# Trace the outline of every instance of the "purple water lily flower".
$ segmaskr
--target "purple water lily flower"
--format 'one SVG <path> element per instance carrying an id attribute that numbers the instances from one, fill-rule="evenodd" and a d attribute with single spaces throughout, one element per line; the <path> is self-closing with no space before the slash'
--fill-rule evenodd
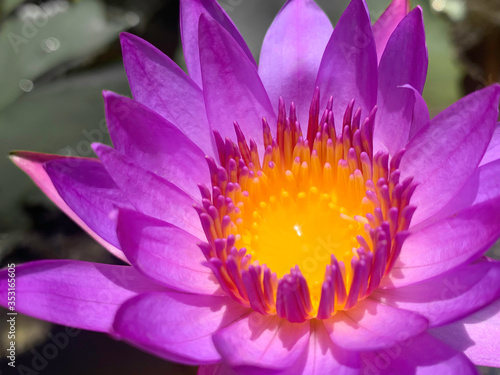
<path id="1" fill-rule="evenodd" d="M 181 0 L 181 32 L 189 77 L 174 62 L 146 42 L 128 33 L 121 36 L 124 61 L 134 100 L 107 91 L 104 95 L 107 121 L 114 148 L 95 143 L 96 159 L 16 152 L 11 157 L 57 205 L 112 253 L 130 265 L 120 266 L 65 260 L 51 260 L 23 264 L 16 269 L 17 311 L 56 323 L 106 333 L 169 360 L 200 366 L 199 374 L 475 374 L 475 365 L 500 366 L 500 263 L 482 255 L 500 236 L 500 130 L 497 124 L 500 87 L 495 85 L 469 95 L 431 119 L 421 95 L 427 71 L 427 55 L 421 8 L 410 10 L 407 0 L 394 0 L 373 27 L 364 0 L 352 0 L 334 29 L 313 0 L 289 0 L 277 16 L 265 37 L 258 67 L 236 27 L 214 0 Z M 7 270 L 1 272 L 0 304 L 7 306 Z"/>

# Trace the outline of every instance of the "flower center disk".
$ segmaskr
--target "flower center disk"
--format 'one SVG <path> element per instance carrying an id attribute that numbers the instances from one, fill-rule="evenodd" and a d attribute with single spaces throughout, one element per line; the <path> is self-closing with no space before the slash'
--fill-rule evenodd
<path id="1" fill-rule="evenodd" d="M 338 206 L 333 192 L 328 193 L 322 192 L 315 185 L 306 190 L 292 195 L 283 187 L 267 201 L 261 201 L 252 213 L 252 221 L 250 226 L 241 230 L 241 238 L 237 243 L 237 247 L 247 249 L 247 253 L 251 255 L 253 260 L 258 260 L 260 264 L 265 264 L 280 278 L 289 273 L 291 269 L 298 265 L 309 287 L 313 304 L 319 303 L 322 283 L 324 279 L 326 266 L 330 263 L 330 255 L 334 254 L 337 260 L 349 265 L 353 254 L 352 250 L 359 246 L 356 236 L 364 234 L 363 225 L 347 215 L 344 207 Z"/>
<path id="2" fill-rule="evenodd" d="M 223 138 L 215 131 L 220 167 L 213 159 L 207 158 L 212 178 L 212 189 L 201 186 L 203 207 L 197 207 L 208 242 L 200 246 L 223 289 L 241 303 L 263 314 L 276 314 L 294 323 L 312 318 L 327 319 L 339 310 L 352 308 L 357 302 L 370 294 L 390 270 L 399 253 L 415 208 L 408 204 L 415 186 L 410 179 L 400 182 L 398 166 L 403 150 L 391 157 L 383 152 L 373 155 L 372 137 L 376 108 L 361 122 L 361 109 L 353 112 L 354 100 L 348 106 L 338 132 L 334 122 L 331 97 L 320 119 L 319 114 L 319 90 L 316 90 L 311 104 L 307 135 L 303 134 L 292 103 L 287 117 L 284 102 L 280 100 L 276 137 L 272 136 L 268 122 L 263 118 L 264 154 L 261 163 L 256 142 L 251 139 L 248 144 L 239 126 L 235 121 L 237 142 Z"/>

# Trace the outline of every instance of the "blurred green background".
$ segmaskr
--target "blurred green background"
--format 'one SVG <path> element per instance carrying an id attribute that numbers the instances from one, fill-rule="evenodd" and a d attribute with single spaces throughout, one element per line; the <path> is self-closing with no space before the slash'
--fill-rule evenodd
<path id="1" fill-rule="evenodd" d="M 21 149 L 69 155 L 92 156 L 90 143 L 95 141 L 110 142 L 106 132 L 101 93 L 104 89 L 130 95 L 122 64 L 118 36 L 120 32 L 126 30 L 143 37 L 184 66 L 178 28 L 178 0 L 86 0 L 74 1 L 60 0 L 40 1 L 0 0 L 0 252 L 1 266 L 12 261 L 19 263 L 31 260 L 49 258 L 69 258 L 112 263 L 116 261 L 65 217 L 43 196 L 26 176 L 12 165 L 7 157 L 8 151 Z M 500 69 L 500 0 L 420 0 L 412 2 L 412 6 L 421 5 L 424 11 L 430 62 L 428 78 L 424 95 L 433 115 L 468 93 L 498 80 Z M 68 346 L 35 373 L 46 374 L 195 374 L 197 369 L 167 363 L 100 334 L 83 331 L 69 341 Z M 221 4 L 235 22 L 257 59 L 264 34 L 285 0 L 219 0 Z M 18 324 L 18 363 L 31 368 L 35 353 L 41 351 L 49 334 L 64 331 L 64 327 L 56 326 L 27 317 L 20 317 Z M 347 4 L 348 0 L 317 0 L 335 24 Z M 367 0 L 374 21 L 388 5 L 388 0 Z M 0 331 L 0 349 L 5 352 L 7 336 Z M 23 373 L 9 371 L 1 359 L 0 368 L 7 373 Z M 483 368 L 483 374 L 497 374 L 497 370 Z M 489 253 L 499 258 L 498 247 Z"/>

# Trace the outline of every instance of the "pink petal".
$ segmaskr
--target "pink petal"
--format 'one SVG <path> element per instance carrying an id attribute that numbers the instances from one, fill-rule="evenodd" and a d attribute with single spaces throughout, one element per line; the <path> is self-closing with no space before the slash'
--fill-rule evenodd
<path id="1" fill-rule="evenodd" d="M 473 364 L 462 353 L 455 350 L 429 335 L 425 333 L 418 337 L 402 341 L 391 347 L 375 352 L 371 352 L 362 354 L 363 369 L 360 373 L 365 374 L 393 374 L 438 375 L 477 375 L 478 373 Z"/>
<path id="2" fill-rule="evenodd" d="M 213 337 L 214 343 L 223 360 L 240 373 L 259 373 L 264 370 L 283 370 L 289 368 L 301 355 L 307 346 L 309 338 L 309 322 L 299 323 L 291 323 L 276 316 L 265 316 L 253 311 L 251 314 L 218 331 Z"/>
<path id="3" fill-rule="evenodd" d="M 421 8 L 417 7 L 402 20 L 390 38 L 379 65 L 378 75 L 379 80 L 377 104 L 378 108 L 374 136 L 376 141 L 382 143 L 392 156 L 407 144 L 411 127 L 415 104 L 415 95 L 409 90 L 401 88 L 402 85 L 409 85 L 416 89 L 418 93 L 422 92 L 427 72 L 428 60 L 422 12 Z"/>
<path id="4" fill-rule="evenodd" d="M 410 10 L 410 0 L 392 0 L 391 4 L 387 8 L 375 23 L 373 26 L 373 33 L 376 45 L 378 62 L 380 61 L 390 37 L 403 18 L 407 15 Z"/>
<path id="5" fill-rule="evenodd" d="M 192 365 L 203 364 L 209 364 L 219 362 L 221 358 L 212 341 L 212 334 L 225 327 L 246 313 L 246 309 L 228 297 L 219 297 L 195 295 L 166 291 L 162 292 L 145 293 L 125 302 L 117 312 L 113 326 L 113 335 L 130 343 L 142 349 L 153 353 L 165 359 Z"/>
<path id="6" fill-rule="evenodd" d="M 500 334 L 500 300 L 498 300 L 477 312 L 461 320 L 445 326 L 433 329 L 429 332 L 434 336 L 459 351 L 463 351 L 470 359 L 474 364 L 483 366 L 500 367 L 500 357 L 498 354 L 498 338 Z"/>
<path id="7" fill-rule="evenodd" d="M 354 308 L 344 311 L 339 311 L 336 315 L 329 319 L 324 321 L 325 326 L 333 342 L 340 347 L 350 350 L 358 350 L 362 351 L 371 350 L 375 350 L 384 347 L 390 346 L 402 340 L 406 340 L 417 335 L 426 330 L 427 326 L 427 321 L 424 317 L 409 311 L 402 310 L 389 306 L 381 304 L 379 302 L 369 299 L 365 299 L 357 304 Z"/>
<path id="8" fill-rule="evenodd" d="M 93 148 L 111 177 L 137 210 L 145 214 L 175 225 L 199 238 L 204 238 L 199 218 L 193 206 L 196 202 L 188 195 L 173 184 L 153 173 L 145 170 L 136 165 L 130 158 L 107 146 L 100 144 L 93 144 Z"/>
<path id="9" fill-rule="evenodd" d="M 104 95 L 106 110 L 106 118 L 112 141 L 116 149 L 132 159 L 143 168 L 153 172 L 176 185 L 194 198 L 200 198 L 198 183 L 209 185 L 210 177 L 204 153 L 178 129 L 169 122 L 148 108 L 130 99 L 107 91 Z"/>
<path id="10" fill-rule="evenodd" d="M 26 173 L 45 194 L 67 215 L 84 230 L 88 233 L 111 253 L 120 259 L 126 261 L 126 257 L 121 250 L 104 239 L 88 226 L 80 217 L 80 216 L 71 209 L 61 197 L 57 191 L 44 168 L 44 163 L 53 160 L 63 160 L 67 159 L 74 160 L 83 160 L 93 162 L 98 162 L 93 159 L 88 159 L 67 157 L 24 151 L 20 151 L 11 153 L 10 157 L 13 162 Z M 116 246 L 119 243 L 115 242 Z"/>
<path id="11" fill-rule="evenodd" d="M 333 28 L 328 18 L 320 8 L 311 0 L 291 0 L 286 3 L 274 20 L 265 37 L 261 51 L 259 65 L 259 74 L 277 114 L 279 98 L 281 95 L 286 103 L 295 102 L 299 121 L 303 127 L 307 125 L 309 108 L 315 87 L 314 83 L 324 50 L 332 32 Z"/>
<path id="12" fill-rule="evenodd" d="M 316 86 L 320 87 L 322 103 L 319 107 L 323 109 L 329 97 L 333 95 L 333 112 L 337 127 L 341 123 L 346 107 L 352 99 L 356 100 L 355 107 L 362 108 L 362 118 L 366 117 L 375 105 L 377 96 L 377 61 L 375 48 L 368 10 L 364 0 L 352 0 L 337 24 L 327 45 L 321 62 L 316 81 Z"/>
<path id="13" fill-rule="evenodd" d="M 200 15 L 204 14 L 225 29 L 230 36 L 243 52 L 242 57 L 246 59 L 251 65 L 257 66 L 251 52 L 234 24 L 225 12 L 215 0 L 180 0 L 181 33 L 182 43 L 186 64 L 191 78 L 202 88 L 202 75 L 200 65 L 199 42 L 199 36 L 198 32 Z"/>
<path id="14" fill-rule="evenodd" d="M 245 53 L 228 32 L 215 21 L 204 13 L 200 19 L 199 39 L 200 47 L 200 58 L 202 66 L 203 89 L 209 124 L 215 129 L 219 131 L 223 138 L 228 137 L 234 140 L 235 134 L 233 122 L 237 120 L 246 136 L 255 140 L 262 147 L 262 116 L 266 117 L 270 124 L 276 124 L 274 112 L 266 92 L 258 75 L 256 67 L 245 57 Z"/>
<path id="15" fill-rule="evenodd" d="M 212 136 L 209 129 L 202 92 L 200 88 L 167 56 L 150 44 L 138 37 L 127 33 L 121 33 L 120 38 L 125 68 L 134 99 L 152 109 L 177 127 L 183 132 L 208 155 L 214 155 L 211 142 Z M 126 118 L 129 109 L 118 106 L 115 111 Z"/>
<path id="16" fill-rule="evenodd" d="M 220 287 L 211 270 L 202 264 L 206 260 L 198 246 L 199 239 L 172 225 L 131 210 L 119 210 L 117 225 L 117 234 L 124 253 L 134 267 L 149 277 L 173 289 L 198 294 L 221 294 Z"/>
<path id="17" fill-rule="evenodd" d="M 400 287 L 422 281 L 441 274 L 480 256 L 495 243 L 500 234 L 500 198 L 492 201 L 482 203 L 463 210 L 455 215 L 430 225 L 418 232 L 413 234 L 405 241 L 399 257 L 390 273 L 383 281 L 381 285 L 386 288 Z"/>
<path id="18" fill-rule="evenodd" d="M 92 231 L 118 249 L 119 247 L 115 229 L 117 224 L 111 214 L 117 206 L 132 208 L 131 203 L 124 194 L 120 191 L 103 166 L 97 159 L 80 159 L 62 158 L 48 161 L 44 164 L 45 170 L 59 195 L 71 209 Z"/>
<path id="19" fill-rule="evenodd" d="M 480 166 L 484 165 L 497 160 L 500 159 L 500 123 L 498 123 L 494 131 L 493 135 L 485 153 L 480 163 Z"/>
<path id="20" fill-rule="evenodd" d="M 374 292 L 371 297 L 385 304 L 407 310 L 416 312 L 429 320 L 430 327 L 436 327 L 464 317 L 480 309 L 500 297 L 500 262 L 489 262 L 484 260 L 446 273 L 435 278 L 411 285 L 394 289 L 380 289 Z"/>
<path id="21" fill-rule="evenodd" d="M 55 323 L 94 331 L 109 332 L 116 312 L 122 303 L 142 292 L 160 290 L 159 286 L 137 272 L 133 267 L 102 264 L 70 260 L 43 260 L 15 266 L 15 288 L 16 294 L 15 311 Z M 6 268 L 0 271 L 0 304 L 8 309 L 7 294 L 11 276 Z"/>
<path id="22" fill-rule="evenodd" d="M 415 191 L 411 201 L 417 208 L 412 220 L 412 226 L 430 217 L 441 209 L 444 205 L 450 201 L 471 176 L 478 165 L 491 138 L 498 116 L 498 104 L 500 96 L 500 85 L 494 85 L 469 95 L 451 106 L 433 119 L 428 126 L 423 129 L 410 142 L 400 164 L 401 178 L 412 177 L 419 185 Z"/>

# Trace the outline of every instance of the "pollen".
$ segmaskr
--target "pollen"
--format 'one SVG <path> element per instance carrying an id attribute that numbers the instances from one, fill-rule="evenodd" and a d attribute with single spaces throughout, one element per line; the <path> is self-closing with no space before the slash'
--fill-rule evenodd
<path id="1" fill-rule="evenodd" d="M 303 133 L 292 102 L 287 115 L 284 102 L 280 97 L 277 128 L 274 135 L 266 119 L 262 119 L 264 152 L 261 158 L 255 140 L 247 141 L 238 123 L 234 123 L 236 140 L 224 139 L 214 131 L 219 160 L 207 159 L 212 178 L 212 187 L 200 186 L 203 205 L 197 208 L 207 241 L 200 246 L 223 289 L 242 304 L 266 315 L 275 314 L 292 322 L 300 322 L 312 318 L 327 319 L 337 311 L 350 309 L 372 292 L 391 269 L 408 234 L 408 228 L 415 208 L 409 205 L 411 196 L 416 186 L 411 179 L 400 181 L 399 163 L 405 150 L 400 151 L 391 157 L 383 152 L 373 153 L 373 131 L 376 107 L 362 120 L 361 109 L 354 110 L 356 102 L 350 101 L 340 122 L 336 125 L 332 110 L 333 98 L 329 99 L 321 118 L 319 110 L 319 89 L 315 89 L 310 109 L 307 133 Z"/>

